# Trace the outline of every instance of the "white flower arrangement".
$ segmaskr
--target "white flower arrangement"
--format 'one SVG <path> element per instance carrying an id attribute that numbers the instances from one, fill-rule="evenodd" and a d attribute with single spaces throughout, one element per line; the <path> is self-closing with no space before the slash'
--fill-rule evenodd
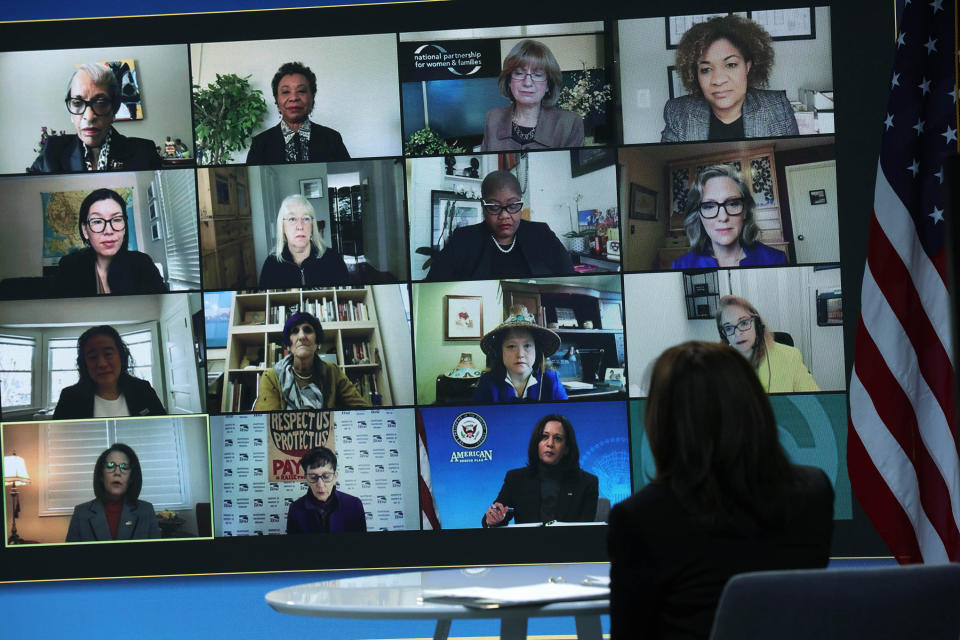
<path id="1" fill-rule="evenodd" d="M 591 70 L 587 69 L 582 61 L 583 71 L 578 73 L 573 88 L 567 87 L 562 87 L 556 104 L 560 108 L 578 113 L 581 117 L 585 118 L 594 113 L 602 115 L 605 111 L 606 105 L 612 98 L 612 86 L 608 84 L 595 88 L 597 83 L 592 76 Z"/>

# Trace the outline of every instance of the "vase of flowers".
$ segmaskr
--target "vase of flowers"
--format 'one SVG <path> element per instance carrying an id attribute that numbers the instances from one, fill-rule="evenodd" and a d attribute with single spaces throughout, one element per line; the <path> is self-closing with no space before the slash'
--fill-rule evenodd
<path id="1" fill-rule="evenodd" d="M 186 521 L 172 510 L 162 510 L 156 514 L 161 531 L 164 538 L 174 537 L 177 531 Z"/>
<path id="2" fill-rule="evenodd" d="M 577 113 L 583 118 L 588 134 L 598 125 L 604 124 L 602 117 L 605 112 L 607 103 L 612 100 L 612 88 L 610 84 L 603 84 L 599 76 L 603 71 L 594 69 L 587 69 L 585 63 L 581 61 L 583 71 L 571 73 L 572 85 L 563 87 L 560 92 L 556 103 L 557 107 Z"/>

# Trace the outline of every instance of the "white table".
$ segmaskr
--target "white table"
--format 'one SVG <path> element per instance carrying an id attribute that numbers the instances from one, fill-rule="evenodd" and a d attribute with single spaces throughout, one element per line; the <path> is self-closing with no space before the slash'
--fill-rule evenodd
<path id="1" fill-rule="evenodd" d="M 536 606 L 504 607 L 486 610 L 470 608 L 462 605 L 423 601 L 423 589 L 466 587 L 501 587 L 534 584 L 561 577 L 571 583 L 579 583 L 588 576 L 608 576 L 609 563 L 591 563 L 450 569 L 387 573 L 361 577 L 318 582 L 283 588 L 268 593 L 265 597 L 268 604 L 277 611 L 290 614 L 326 618 L 385 619 L 437 619 L 434 640 L 447 640 L 453 619 L 501 619 L 501 640 L 524 640 L 527 634 L 527 620 L 532 617 L 574 616 L 578 637 L 582 640 L 602 640 L 600 616 L 609 612 L 609 600 L 570 601 Z"/>

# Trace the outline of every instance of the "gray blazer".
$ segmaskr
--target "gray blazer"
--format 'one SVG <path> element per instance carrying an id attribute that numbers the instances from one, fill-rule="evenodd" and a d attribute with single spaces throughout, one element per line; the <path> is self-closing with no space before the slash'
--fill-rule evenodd
<path id="1" fill-rule="evenodd" d="M 103 505 L 98 499 L 75 506 L 66 537 L 66 542 L 108 541 L 112 540 Z M 151 503 L 139 499 L 134 506 L 124 501 L 117 533 L 117 540 L 146 539 L 158 539 L 162 537 L 158 521 Z"/>
<path id="2" fill-rule="evenodd" d="M 797 123 L 791 106 L 784 91 L 761 90 L 749 89 L 746 94 L 743 105 L 743 121 L 745 138 L 755 138 L 799 135 Z M 664 115 L 665 127 L 662 132 L 661 142 L 678 142 L 704 140 L 708 140 L 711 110 L 707 101 L 699 96 L 689 95 L 669 100 L 664 107 Z"/>
<path id="3" fill-rule="evenodd" d="M 545 107 L 541 109 L 533 141 L 522 146 L 511 137 L 511 126 L 513 115 L 513 104 L 491 110 L 486 113 L 483 141 L 481 145 L 481 151 L 511 151 L 525 149 L 533 149 L 579 147 L 583 145 L 584 131 L 583 120 L 579 114 L 555 107 Z"/>

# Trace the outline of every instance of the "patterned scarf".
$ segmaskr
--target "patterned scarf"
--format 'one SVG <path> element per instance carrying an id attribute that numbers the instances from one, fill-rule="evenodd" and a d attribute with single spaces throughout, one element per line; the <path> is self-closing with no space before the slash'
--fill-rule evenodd
<path id="1" fill-rule="evenodd" d="M 305 120 L 298 131 L 295 131 L 289 127 L 285 121 L 281 120 L 281 132 L 284 138 L 286 162 L 309 161 L 309 145 L 311 128 L 309 120 Z"/>
<path id="2" fill-rule="evenodd" d="M 93 165 L 93 152 L 92 148 L 87 146 L 81 142 L 83 148 L 85 168 L 88 171 L 103 171 L 109 169 L 109 164 L 110 144 L 112 132 L 112 127 L 107 132 L 99 151 L 99 155 L 95 168 Z"/>
<path id="3" fill-rule="evenodd" d="M 273 366 L 278 376 L 282 394 L 284 399 L 285 409 L 324 408 L 323 394 L 320 388 L 312 381 L 306 386 L 302 388 L 297 384 L 297 379 L 293 367 L 293 354 L 289 354 Z M 316 373 L 322 364 L 319 358 L 314 359 L 314 372 Z"/>

